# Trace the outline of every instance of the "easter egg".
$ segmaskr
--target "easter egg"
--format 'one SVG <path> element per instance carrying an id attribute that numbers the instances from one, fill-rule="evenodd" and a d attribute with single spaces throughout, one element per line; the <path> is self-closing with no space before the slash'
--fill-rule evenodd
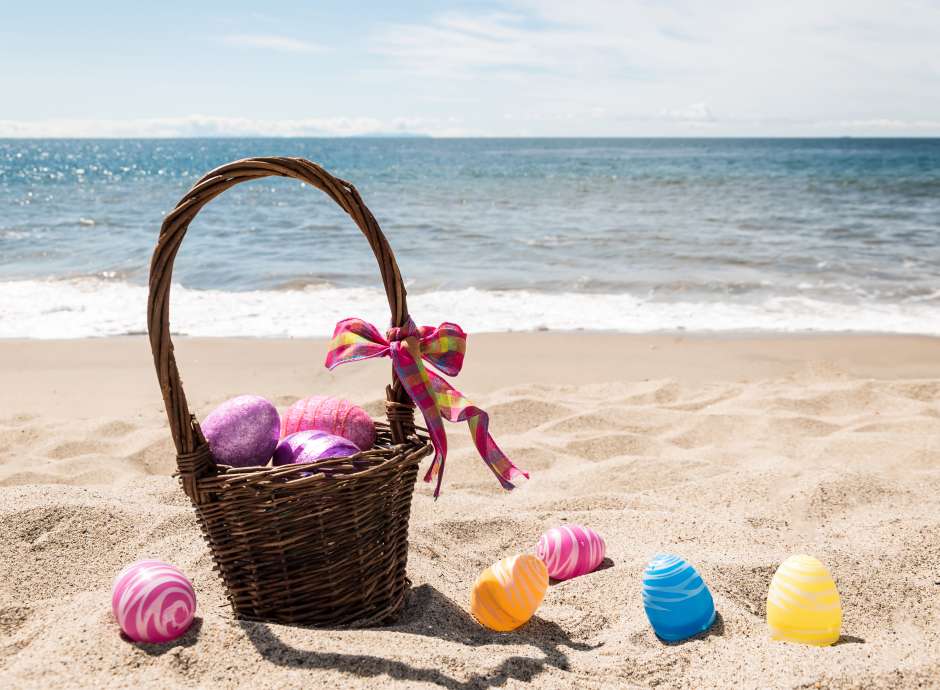
<path id="1" fill-rule="evenodd" d="M 238 467 L 265 465 L 270 460 L 279 438 L 279 416 L 274 405 L 262 397 L 251 395 L 242 395 L 224 402 L 209 414 L 200 425 L 216 463 Z"/>
<path id="2" fill-rule="evenodd" d="M 363 409 L 344 399 L 325 396 L 312 396 L 297 401 L 290 406 L 284 415 L 281 428 L 281 436 L 285 437 L 298 431 L 315 430 L 349 439 L 361 450 L 366 450 L 372 447 L 375 439 L 375 424 Z"/>
<path id="3" fill-rule="evenodd" d="M 294 433 L 288 436 L 277 445 L 273 457 L 273 465 L 282 465 L 312 462 L 324 458 L 347 457 L 360 452 L 359 448 L 350 440 L 323 432 L 308 430 Z"/>
<path id="4" fill-rule="evenodd" d="M 185 633 L 193 622 L 196 606 L 195 592 L 188 578 L 175 566 L 157 560 L 142 560 L 127 566 L 115 578 L 112 588 L 112 612 L 122 631 L 131 639 L 138 642 L 161 643 L 172 641 Z"/>
<path id="5" fill-rule="evenodd" d="M 558 580 L 565 580 L 594 571 L 605 558 L 606 544 L 602 537 L 592 529 L 576 524 L 552 528 L 542 535 L 537 543 L 536 554 L 546 565 L 549 576 Z"/>
<path id="6" fill-rule="evenodd" d="M 471 614 L 483 625 L 493 630 L 503 632 L 514 630 L 529 620 L 540 605 L 548 586 L 548 572 L 542 560 L 532 554 L 523 554 L 502 559 L 485 570 L 477 579 L 471 592 Z"/>
<path id="7" fill-rule="evenodd" d="M 715 620 L 716 614 L 713 599 L 708 588 L 695 568 L 681 557 L 670 554 L 657 554 L 650 561 L 643 574 L 643 601 L 646 615 L 657 636 L 666 641 L 682 640 L 707 630 Z"/>
<path id="8" fill-rule="evenodd" d="M 841 606 L 839 594 L 834 581 L 826 567 L 816 558 L 805 555 L 793 555 L 781 564 L 771 580 L 767 598 L 767 620 L 772 639 L 820 646 L 831 645 L 839 639 L 841 627 Z"/>

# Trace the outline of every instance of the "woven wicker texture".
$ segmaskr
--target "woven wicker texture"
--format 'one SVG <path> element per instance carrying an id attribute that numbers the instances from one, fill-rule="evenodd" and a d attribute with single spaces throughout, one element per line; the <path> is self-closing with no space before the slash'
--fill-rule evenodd
<path id="1" fill-rule="evenodd" d="M 405 290 L 394 255 L 376 221 L 354 187 L 311 162 L 294 158 L 250 158 L 221 166 L 201 178 L 166 217 L 151 261 L 148 324 L 154 361 L 176 449 L 181 486 L 191 500 L 235 613 L 239 618 L 319 626 L 369 626 L 391 621 L 401 608 L 409 584 L 406 575 L 408 525 L 413 489 L 420 460 L 431 452 L 430 442 L 414 428 L 413 406 L 394 376 L 386 390 L 388 423 L 378 423 L 375 447 L 356 455 L 297 466 L 234 468 L 216 464 L 195 418 L 189 409 L 177 369 L 169 327 L 169 301 L 173 262 L 190 223 L 207 202 L 238 183 L 269 176 L 291 177 L 320 189 L 349 214 L 365 236 L 376 257 L 389 302 L 393 326 L 402 326 L 408 319 Z"/>

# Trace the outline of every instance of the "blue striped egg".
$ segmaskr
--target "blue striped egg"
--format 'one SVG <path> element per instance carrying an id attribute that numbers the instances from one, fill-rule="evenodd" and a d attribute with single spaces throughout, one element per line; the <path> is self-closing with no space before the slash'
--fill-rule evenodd
<path id="1" fill-rule="evenodd" d="M 695 568 L 681 557 L 670 554 L 657 554 L 650 561 L 643 574 L 643 601 L 646 614 L 656 634 L 662 639 L 668 641 L 682 640 L 707 630 L 714 622 L 716 614 L 713 599 L 708 588 Z"/>

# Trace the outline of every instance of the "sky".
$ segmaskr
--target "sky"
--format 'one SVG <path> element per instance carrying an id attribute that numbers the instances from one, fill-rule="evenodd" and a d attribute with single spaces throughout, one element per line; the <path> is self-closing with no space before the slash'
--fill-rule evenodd
<path id="1" fill-rule="evenodd" d="M 155 2 L 0 0 L 0 137 L 91 136 L 345 136 L 404 133 L 449 136 L 940 136 L 940 0 L 699 0 L 508 0 L 500 2 L 432 2 L 369 0 L 362 2 L 161 1 Z"/>

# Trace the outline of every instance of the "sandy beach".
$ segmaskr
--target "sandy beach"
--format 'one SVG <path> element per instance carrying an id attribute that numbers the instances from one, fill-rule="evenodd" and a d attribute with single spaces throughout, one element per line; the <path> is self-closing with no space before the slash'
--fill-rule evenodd
<path id="1" fill-rule="evenodd" d="M 419 482 L 413 504 L 408 568 L 413 587 L 401 620 L 387 628 L 355 631 L 302 629 L 234 620 L 187 500 L 173 477 L 174 454 L 146 339 L 139 337 L 62 341 L 0 340 L 0 685 L 4 688 L 136 687 L 537 688 L 685 687 L 706 688 L 940 688 L 940 339 L 903 336 L 640 336 L 544 332 L 471 336 L 467 364 L 454 384 L 491 414 L 493 436 L 532 480 L 505 494 L 476 457 L 464 425 L 447 425 L 451 449 L 441 498 L 434 502 L 429 486 Z M 389 362 L 364 362 L 329 373 L 322 367 L 324 340 L 177 339 L 177 354 L 191 407 L 203 416 L 228 396 L 256 392 L 283 408 L 305 394 L 342 394 L 378 416 Z M 543 530 L 566 521 L 590 525 L 606 537 L 608 559 L 596 573 L 551 586 L 535 619 L 512 634 L 496 634 L 482 628 L 468 615 L 469 589 L 478 572 L 505 555 L 531 550 Z M 122 639 L 110 612 L 110 583 L 123 565 L 146 556 L 171 561 L 192 577 L 199 603 L 195 625 L 179 642 L 161 646 L 134 645 Z M 778 563 L 794 553 L 810 553 L 828 564 L 843 598 L 843 637 L 832 647 L 815 649 L 770 641 L 764 618 L 767 586 Z M 713 593 L 720 618 L 708 633 L 677 645 L 656 639 L 641 608 L 641 571 L 652 553 L 677 552 L 696 565 Z"/>

